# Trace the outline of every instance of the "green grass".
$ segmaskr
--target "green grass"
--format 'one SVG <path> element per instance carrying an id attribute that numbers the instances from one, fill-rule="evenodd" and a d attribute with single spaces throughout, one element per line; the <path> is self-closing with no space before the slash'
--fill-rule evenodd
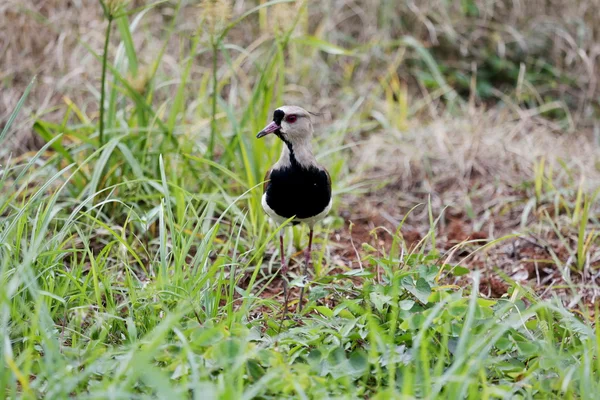
<path id="1" fill-rule="evenodd" d="M 304 246 L 306 230 L 276 227 L 268 223 L 260 206 L 262 176 L 278 155 L 279 144 L 253 139 L 274 108 L 290 95 L 285 87 L 289 80 L 315 82 L 316 77 L 299 59 L 327 66 L 321 55 L 353 58 L 370 49 L 345 50 L 316 35 L 291 35 L 306 15 L 306 7 L 300 7 L 292 25 L 274 33 L 254 54 L 247 54 L 227 41 L 227 35 L 241 20 L 214 21 L 209 38 L 199 34 L 182 40 L 179 76 L 172 91 L 166 83 L 171 78 L 158 71 L 164 52 L 155 53 L 154 65 L 140 89 L 127 76 L 140 70 L 132 39 L 136 34 L 134 20 L 147 10 L 114 16 L 121 42 L 115 57 L 91 52 L 108 72 L 96 97 L 102 111 L 97 115 L 71 103 L 61 123 L 37 120 L 33 129 L 48 142 L 41 151 L 19 159 L 3 158 L 0 174 L 0 359 L 0 393 L 10 398 L 284 398 L 595 398 L 600 390 L 600 336 L 595 329 L 596 319 L 574 314 L 558 301 L 543 301 L 515 283 L 506 298 L 493 300 L 479 296 L 479 273 L 473 272 L 473 282 L 461 287 L 446 284 L 445 277 L 465 275 L 469 270 L 458 264 L 449 265 L 436 249 L 435 226 L 440 218 L 429 206 L 429 236 L 415 249 L 408 250 L 398 226 L 390 250 L 365 245 L 360 253 L 363 269 L 333 266 L 329 236 L 341 222 L 335 212 L 318 230 L 313 260 L 315 273 L 303 313 L 279 326 L 280 298 L 271 295 L 280 268 L 275 244 L 279 229 L 288 229 L 288 248 Z M 331 171 L 337 207 L 345 193 L 359 193 L 358 173 L 349 162 L 352 129 L 373 129 L 363 97 L 351 91 L 340 102 L 349 106 L 316 140 L 317 156 Z M 392 89 L 378 88 L 389 114 L 379 116 L 379 123 L 391 129 L 402 129 L 411 114 L 404 89 L 394 74 L 381 79 L 392 82 Z M 581 269 L 592 233 L 585 231 L 592 198 L 578 194 L 574 221 L 580 231 L 575 253 Z M 406 38 L 396 50 L 413 49 L 425 62 L 450 104 L 455 97 L 425 48 Z M 224 59 L 220 69 L 214 63 L 199 76 L 192 76 L 189 65 L 206 52 Z M 534 201 L 544 198 L 544 164 L 537 169 Z M 265 21 L 263 13 L 275 0 L 241 16 Z M 0 136 L 3 140 L 22 107 L 21 101 Z M 237 88 L 239 97 L 222 95 L 226 86 Z M 352 76 L 338 78 L 345 88 L 352 88 Z M 165 43 L 172 38 L 174 24 L 166 27 Z M 249 62 L 252 79 L 240 66 Z"/>

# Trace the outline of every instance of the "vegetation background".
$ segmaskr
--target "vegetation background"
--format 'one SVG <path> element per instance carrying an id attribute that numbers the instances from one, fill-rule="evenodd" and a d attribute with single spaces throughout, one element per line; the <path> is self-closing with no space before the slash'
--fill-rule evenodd
<path id="1" fill-rule="evenodd" d="M 132 1 L 120 0 L 4 0 L 0 5 L 0 378 L 0 393 L 7 398 L 458 398 L 596 398 L 600 390 L 600 336 L 597 331 L 600 264 L 599 207 L 600 168 L 599 5 L 597 0 L 558 1 L 550 0 L 512 1 L 274 0 Z M 335 198 L 333 211 L 316 233 L 306 308 L 281 324 L 282 285 L 276 238 L 280 228 L 269 223 L 259 204 L 264 173 L 279 155 L 280 143 L 253 138 L 281 104 L 298 104 L 317 113 L 316 155 L 332 174 Z M 292 308 L 303 282 L 299 275 L 307 228 L 295 227 L 285 246 L 291 261 Z"/>

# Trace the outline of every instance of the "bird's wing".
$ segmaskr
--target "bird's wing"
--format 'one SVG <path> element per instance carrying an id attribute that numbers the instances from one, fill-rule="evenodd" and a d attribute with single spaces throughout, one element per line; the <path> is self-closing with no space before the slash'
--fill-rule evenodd
<path id="1" fill-rule="evenodd" d="M 266 192 L 269 182 L 272 169 L 269 169 L 266 173 L 264 179 L 263 188 L 263 192 Z"/>
<path id="2" fill-rule="evenodd" d="M 331 190 L 331 178 L 329 173 L 324 167 L 323 169 L 327 177 L 327 183 L 330 190 Z"/>

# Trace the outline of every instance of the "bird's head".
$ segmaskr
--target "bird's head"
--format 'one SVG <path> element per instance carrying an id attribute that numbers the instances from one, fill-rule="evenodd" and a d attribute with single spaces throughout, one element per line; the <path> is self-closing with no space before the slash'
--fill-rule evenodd
<path id="1" fill-rule="evenodd" d="M 304 143 L 310 139 L 313 133 L 313 128 L 309 112 L 298 106 L 282 106 L 275 110 L 273 116 L 273 121 L 257 134 L 257 138 L 263 137 L 271 133 L 273 133 L 285 142 L 296 144 Z"/>

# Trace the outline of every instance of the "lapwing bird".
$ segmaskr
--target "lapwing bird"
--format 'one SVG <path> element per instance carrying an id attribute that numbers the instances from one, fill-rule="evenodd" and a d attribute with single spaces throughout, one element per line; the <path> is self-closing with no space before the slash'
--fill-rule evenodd
<path id="1" fill-rule="evenodd" d="M 274 134 L 284 142 L 279 160 L 273 166 L 266 174 L 262 199 L 262 207 L 275 223 L 280 224 L 293 217 L 291 224 L 306 223 L 309 228 L 309 241 L 306 250 L 303 274 L 305 278 L 310 260 L 314 226 L 327 215 L 332 205 L 331 180 L 327 170 L 318 164 L 312 152 L 311 141 L 313 134 L 313 128 L 309 112 L 300 107 L 294 106 L 282 106 L 274 111 L 273 121 L 257 134 L 257 138 L 261 138 L 269 134 Z M 281 272 L 284 277 L 284 318 L 287 311 L 288 297 L 287 277 L 288 266 L 285 262 L 283 241 L 284 237 L 282 229 L 279 238 L 280 242 Z M 297 310 L 302 310 L 304 287 L 302 287 Z"/>

